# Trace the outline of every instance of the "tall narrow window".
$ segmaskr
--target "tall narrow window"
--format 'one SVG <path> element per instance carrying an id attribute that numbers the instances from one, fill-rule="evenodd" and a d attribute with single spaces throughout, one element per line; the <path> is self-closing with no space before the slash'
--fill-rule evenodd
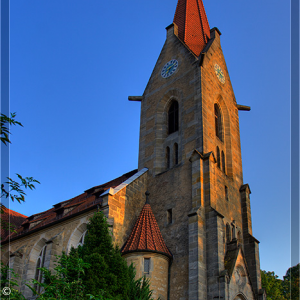
<path id="1" fill-rule="evenodd" d="M 220 168 L 220 151 L 218 145 L 216 149 L 217 155 L 217 167 Z"/>
<path id="2" fill-rule="evenodd" d="M 230 226 L 227 222 L 226 227 L 226 242 L 229 243 L 231 239 L 230 237 L 231 231 Z"/>
<path id="3" fill-rule="evenodd" d="M 225 171 L 225 156 L 223 151 L 221 152 L 222 164 L 222 171 L 225 173 L 223 174 L 227 173 Z"/>
<path id="4" fill-rule="evenodd" d="M 228 195 L 228 188 L 229 187 L 225 186 L 225 199 L 228 201 L 229 200 Z"/>
<path id="5" fill-rule="evenodd" d="M 215 132 L 217 137 L 222 141 L 223 141 L 222 134 L 222 119 L 220 110 L 218 105 L 216 104 L 214 105 L 215 119 Z"/>
<path id="6" fill-rule="evenodd" d="M 172 209 L 168 209 L 167 212 L 167 222 L 168 224 L 172 224 Z"/>
<path id="7" fill-rule="evenodd" d="M 170 134 L 174 132 L 178 131 L 179 124 L 178 119 L 178 103 L 177 101 L 173 101 L 169 109 L 168 114 L 168 133 Z"/>
<path id="8" fill-rule="evenodd" d="M 43 277 L 42 275 L 42 271 L 38 268 L 42 268 L 44 267 L 46 251 L 46 244 L 41 250 L 37 260 L 36 269 L 35 279 L 40 282 L 42 282 Z M 39 285 L 35 285 L 35 288 L 39 293 L 41 288 Z"/>
<path id="9" fill-rule="evenodd" d="M 166 149 L 166 168 L 169 169 L 170 167 L 170 149 L 168 146 Z"/>
<path id="10" fill-rule="evenodd" d="M 174 165 L 177 165 L 178 163 L 178 145 L 176 142 L 174 145 Z"/>
<path id="11" fill-rule="evenodd" d="M 144 258 L 144 274 L 149 274 L 150 272 L 150 258 Z"/>

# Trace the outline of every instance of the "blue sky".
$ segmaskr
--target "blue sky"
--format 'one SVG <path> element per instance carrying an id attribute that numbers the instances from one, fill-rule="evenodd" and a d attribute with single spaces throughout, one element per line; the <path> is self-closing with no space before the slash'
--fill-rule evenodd
<path id="1" fill-rule="evenodd" d="M 100 0 L 10 0 L 10 111 L 17 112 L 17 119 L 23 123 L 24 128 L 12 128 L 12 144 L 10 148 L 10 176 L 17 172 L 25 176 L 33 176 L 41 182 L 35 191 L 29 193 L 25 204 L 11 204 L 10 208 L 28 216 L 48 209 L 58 202 L 72 198 L 90 187 L 106 182 L 137 167 L 139 131 L 140 104 L 126 100 L 129 95 L 142 95 L 166 37 L 165 27 L 172 23 L 177 0 L 153 1 L 123 0 L 108 1 Z M 222 32 L 221 43 L 238 104 L 248 105 L 252 108 L 250 112 L 239 112 L 244 178 L 244 182 L 249 184 L 252 192 L 251 199 L 253 234 L 260 242 L 261 268 L 275 273 L 282 277 L 290 265 L 290 65 L 290 11 L 288 1 L 278 0 L 229 1 L 203 0 L 211 28 L 216 26 Z"/>

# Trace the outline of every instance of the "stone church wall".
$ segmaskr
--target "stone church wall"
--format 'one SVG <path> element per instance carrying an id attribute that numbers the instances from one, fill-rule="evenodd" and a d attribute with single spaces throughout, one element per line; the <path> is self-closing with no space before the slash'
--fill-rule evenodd
<path id="1" fill-rule="evenodd" d="M 57 224 L 29 234 L 11 241 L 10 244 L 4 244 L 1 249 L 4 265 L 8 262 L 9 257 L 12 257 L 14 261 L 17 261 L 18 267 L 14 263 L 11 265 L 20 276 L 19 282 L 19 289 L 27 298 L 33 295 L 29 288 L 25 286 L 25 283 L 30 283 L 35 276 L 37 259 L 43 246 L 47 245 L 46 251 L 45 262 L 44 266 L 52 270 L 54 269 L 56 259 L 55 255 L 61 255 L 62 251 L 68 252 L 68 245 L 70 246 L 69 242 L 73 234 L 77 231 L 81 224 L 86 224 L 89 218 L 93 215 L 96 210 L 93 210 L 82 214 Z"/>
<path id="2" fill-rule="evenodd" d="M 136 269 L 136 279 L 143 277 L 144 275 L 150 279 L 150 287 L 153 291 L 153 296 L 152 294 L 153 299 L 157 299 L 159 296 L 161 300 L 167 300 L 168 290 L 168 282 L 169 260 L 166 256 L 157 253 L 145 252 L 136 252 L 134 253 L 126 254 L 125 257 L 128 265 L 133 264 Z M 150 269 L 148 274 L 144 273 L 144 258 L 150 258 Z"/>

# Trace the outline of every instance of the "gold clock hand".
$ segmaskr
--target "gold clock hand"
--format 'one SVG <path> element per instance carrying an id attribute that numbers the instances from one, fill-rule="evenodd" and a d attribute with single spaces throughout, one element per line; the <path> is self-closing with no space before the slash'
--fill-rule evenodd
<path id="1" fill-rule="evenodd" d="M 172 65 L 168 67 L 166 73 L 168 73 L 173 66 Z"/>

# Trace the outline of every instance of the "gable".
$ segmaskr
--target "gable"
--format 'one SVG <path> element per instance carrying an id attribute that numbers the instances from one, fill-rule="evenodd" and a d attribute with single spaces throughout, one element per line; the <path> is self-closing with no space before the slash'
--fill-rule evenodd
<path id="1" fill-rule="evenodd" d="M 250 278 L 244 254 L 241 248 L 236 249 L 231 251 L 226 252 L 225 263 L 225 268 L 227 269 L 229 277 L 229 299 L 234 299 L 237 297 L 249 299 L 255 299 L 253 288 Z"/>
<path id="2" fill-rule="evenodd" d="M 168 86 L 185 74 L 186 72 L 190 70 L 193 63 L 199 59 L 188 49 L 188 48 L 176 35 L 177 26 L 173 24 L 167 27 L 167 37 L 164 45 L 158 58 L 154 68 L 144 92 L 144 98 L 150 93 L 154 93 L 163 89 L 163 88 Z M 172 59 L 176 59 L 178 62 L 178 67 L 176 71 L 171 77 L 167 78 L 162 78 L 161 73 L 162 69 L 166 63 L 172 60 Z"/>

